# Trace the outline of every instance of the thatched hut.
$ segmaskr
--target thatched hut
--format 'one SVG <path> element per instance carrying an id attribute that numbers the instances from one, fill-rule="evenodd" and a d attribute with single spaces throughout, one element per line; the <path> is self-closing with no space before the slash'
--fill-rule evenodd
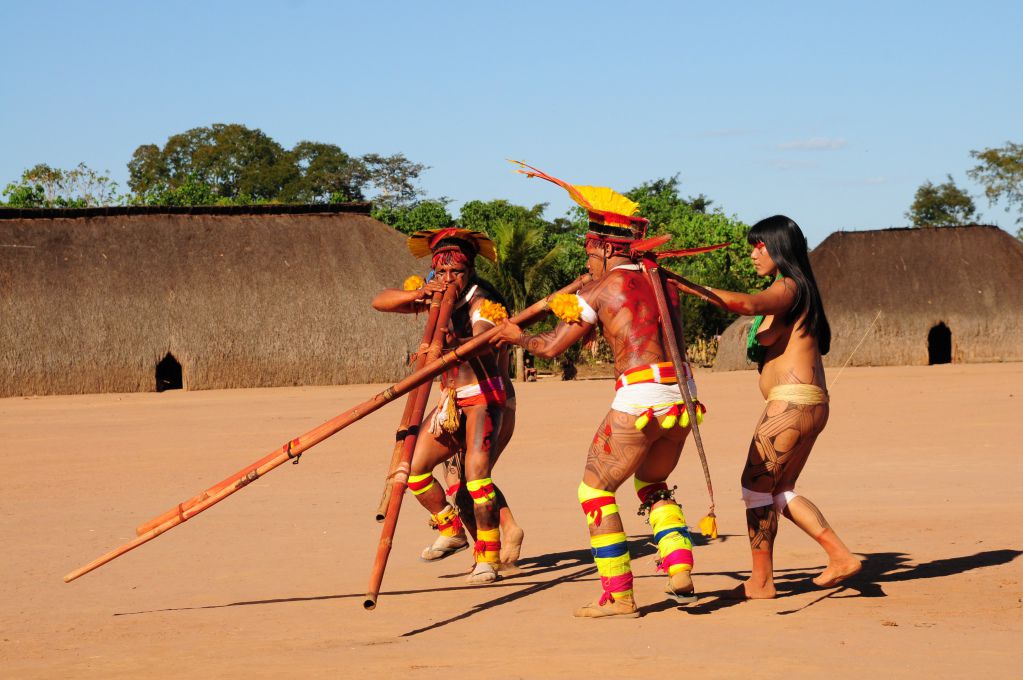
<path id="1" fill-rule="evenodd" d="M 842 366 L 849 360 L 852 366 L 919 365 L 954 362 L 975 362 L 1023 361 L 1023 243 L 1001 229 L 992 226 L 974 225 L 938 228 L 907 228 L 833 233 L 809 254 L 832 330 L 832 348 L 825 365 Z M 714 370 L 734 370 L 752 367 L 745 359 L 745 340 L 751 319 L 741 317 L 722 334 Z"/>
<path id="2" fill-rule="evenodd" d="M 392 381 L 404 375 L 407 355 L 417 348 L 422 318 L 374 312 L 368 303 L 380 288 L 399 286 L 405 277 L 423 268 L 407 251 L 403 235 L 369 216 L 368 203 L 336 206 L 280 206 L 173 208 L 116 208 L 73 210 L 0 210 L 0 396 L 149 391 L 172 387 L 199 389 Z"/>

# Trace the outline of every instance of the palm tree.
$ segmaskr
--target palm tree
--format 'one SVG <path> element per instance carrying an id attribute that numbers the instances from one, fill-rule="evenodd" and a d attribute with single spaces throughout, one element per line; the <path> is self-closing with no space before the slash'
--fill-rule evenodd
<path id="1" fill-rule="evenodd" d="M 499 261 L 495 264 L 481 258 L 477 265 L 480 275 L 494 284 L 506 297 L 513 314 L 556 289 L 560 271 L 556 265 L 563 249 L 559 244 L 552 247 L 542 227 L 532 223 L 524 215 L 519 218 L 505 219 L 493 223 L 488 231 L 495 245 Z M 521 380 L 524 375 L 524 349 L 518 346 L 515 350 L 516 379 Z"/>

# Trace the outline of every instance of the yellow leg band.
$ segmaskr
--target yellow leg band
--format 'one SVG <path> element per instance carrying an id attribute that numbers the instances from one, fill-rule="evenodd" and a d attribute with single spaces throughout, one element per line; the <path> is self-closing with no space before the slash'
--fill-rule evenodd
<path id="1" fill-rule="evenodd" d="M 618 507 L 614 500 L 615 496 L 613 492 L 595 489 L 581 482 L 578 491 L 578 498 L 586 516 L 588 525 L 600 525 L 603 518 L 618 513 Z"/>
<path id="2" fill-rule="evenodd" d="M 419 475 L 410 475 L 407 484 L 410 491 L 415 495 L 419 495 L 428 491 L 434 486 L 434 481 L 432 472 Z M 429 479 L 429 483 L 425 482 Z"/>
<path id="3" fill-rule="evenodd" d="M 491 478 L 484 478 L 482 479 L 472 480 L 468 481 L 466 486 L 475 504 L 484 504 L 496 500 L 496 492 Z"/>

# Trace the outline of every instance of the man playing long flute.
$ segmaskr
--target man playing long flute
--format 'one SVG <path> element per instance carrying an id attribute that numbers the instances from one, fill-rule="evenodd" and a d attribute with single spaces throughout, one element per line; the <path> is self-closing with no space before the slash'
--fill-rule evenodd
<path id="1" fill-rule="evenodd" d="M 615 500 L 615 491 L 632 475 L 641 506 L 640 513 L 648 515 L 660 556 L 658 568 L 668 573 L 667 595 L 679 602 L 694 602 L 692 541 L 682 512 L 666 482 L 678 461 L 690 427 L 677 376 L 660 329 L 657 303 L 649 280 L 630 255 L 630 244 L 645 237 L 648 220 L 635 215 L 639 205 L 607 188 L 573 186 L 526 166 L 528 176 L 537 176 L 562 186 L 588 211 L 590 224 L 585 244 L 588 269 L 594 280 L 572 295 L 555 296 L 549 307 L 561 320 L 554 330 L 538 335 L 526 335 L 513 323 L 504 324 L 497 343 L 513 343 L 542 358 L 555 357 L 599 327 L 613 351 L 617 376 L 615 399 L 592 439 L 578 496 L 589 526 L 590 542 L 603 590 L 599 599 L 574 611 L 577 617 L 638 617 L 627 539 Z M 695 396 L 695 384 L 690 382 L 690 391 Z M 687 364 L 685 378 L 692 380 Z"/>
<path id="2" fill-rule="evenodd" d="M 475 533 L 474 566 L 468 578 L 470 583 L 488 583 L 497 580 L 499 563 L 515 563 L 524 536 L 490 475 L 496 460 L 510 439 L 514 425 L 514 393 L 508 372 L 507 351 L 496 351 L 457 365 L 442 376 L 442 396 L 439 404 L 427 416 L 412 459 L 408 487 L 431 516 L 431 524 L 440 534 L 420 555 L 425 562 L 442 559 L 469 547 L 465 524 Z M 388 312 L 411 313 L 423 311 L 434 293 L 455 285 L 461 298 L 452 316 L 448 346 L 487 330 L 508 316 L 501 298 L 493 286 L 477 276 L 474 263 L 477 254 L 497 261 L 493 243 L 482 233 L 453 227 L 416 232 L 408 239 L 409 248 L 416 257 L 431 256 L 432 277 L 428 283 L 411 276 L 402 290 L 388 289 L 379 293 L 371 303 L 376 310 Z M 436 465 L 464 453 L 462 468 L 466 483 L 458 487 L 455 505 L 463 508 L 462 514 L 447 501 L 444 490 L 432 474 Z"/>

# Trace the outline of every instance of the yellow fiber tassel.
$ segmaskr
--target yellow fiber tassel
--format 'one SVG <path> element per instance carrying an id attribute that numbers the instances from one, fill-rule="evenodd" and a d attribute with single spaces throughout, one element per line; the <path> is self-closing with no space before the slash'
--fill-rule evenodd
<path id="1" fill-rule="evenodd" d="M 637 430 L 643 430 L 649 422 L 653 415 L 653 408 L 649 409 L 639 416 L 635 422 L 635 426 Z"/>
<path id="2" fill-rule="evenodd" d="M 403 284 L 403 290 L 409 291 L 421 289 L 425 285 L 425 281 L 421 277 L 414 275 L 406 279 Z"/>
<path id="3" fill-rule="evenodd" d="M 718 532 L 715 514 L 712 512 L 700 520 L 699 524 L 699 528 L 702 535 L 713 539 L 718 537 Z"/>
<path id="4" fill-rule="evenodd" d="M 444 414 L 444 419 L 442 425 L 444 431 L 450 433 L 454 433 L 458 431 L 460 424 L 460 418 L 453 389 L 447 392 L 445 401 L 440 407 Z"/>
<path id="5" fill-rule="evenodd" d="M 697 413 L 696 421 L 698 425 L 702 425 L 704 419 L 704 415 L 706 409 L 701 402 L 693 402 Z M 681 426 L 684 428 L 689 427 L 690 423 L 690 417 L 687 409 L 683 409 L 680 419 Z"/>
<path id="6" fill-rule="evenodd" d="M 669 410 L 661 424 L 662 429 L 670 429 L 674 427 L 678 421 L 679 417 L 679 409 L 677 404 L 674 404 Z"/>

